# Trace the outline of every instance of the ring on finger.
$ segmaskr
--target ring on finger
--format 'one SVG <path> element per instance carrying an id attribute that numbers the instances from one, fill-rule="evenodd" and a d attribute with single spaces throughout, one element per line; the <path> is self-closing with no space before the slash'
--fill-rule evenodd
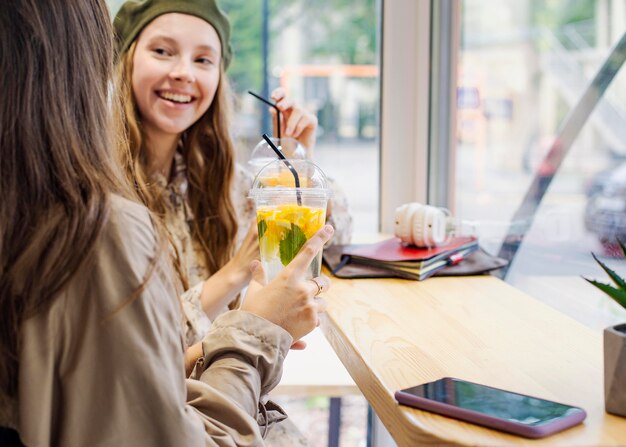
<path id="1" fill-rule="evenodd" d="M 320 281 L 320 278 L 318 277 L 310 279 L 316 284 L 318 290 L 317 291 L 315 294 L 315 297 L 324 291 L 324 283 Z"/>

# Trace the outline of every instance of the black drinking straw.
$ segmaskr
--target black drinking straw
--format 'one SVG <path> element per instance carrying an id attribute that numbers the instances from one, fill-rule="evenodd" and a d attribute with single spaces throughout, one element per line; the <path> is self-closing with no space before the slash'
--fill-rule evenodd
<path id="1" fill-rule="evenodd" d="M 249 95 L 250 94 L 261 101 L 275 109 L 277 118 L 277 136 L 279 144 L 280 145 L 281 136 L 280 111 L 276 105 L 257 94 L 251 91 L 248 91 Z"/>
<path id="2" fill-rule="evenodd" d="M 268 134 L 263 134 L 263 138 L 269 145 L 283 162 L 291 172 L 294 178 L 296 189 L 297 203 L 300 207 L 302 204 L 300 186 L 300 182 L 298 174 L 296 170 L 291 163 L 287 160 L 285 156 L 279 148 L 275 146 L 271 140 L 267 135 Z"/>

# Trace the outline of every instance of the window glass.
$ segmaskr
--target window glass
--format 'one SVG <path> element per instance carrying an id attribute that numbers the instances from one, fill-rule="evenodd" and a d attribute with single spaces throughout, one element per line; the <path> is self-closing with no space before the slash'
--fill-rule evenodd
<path id="1" fill-rule="evenodd" d="M 473 221 L 482 245 L 496 255 L 506 234 L 515 236 L 530 226 L 506 276 L 507 281 L 591 326 L 601 327 L 623 319 L 623 310 L 582 280 L 581 275 L 605 280 L 605 276 L 589 254 L 594 252 L 616 269 L 626 275 L 626 262 L 616 258 L 616 237 L 626 238 L 626 69 L 619 70 L 597 107 L 586 121 L 569 149 L 555 144 L 560 128 L 615 44 L 626 30 L 626 1 L 622 0 L 463 0 L 461 12 L 462 21 L 457 94 L 457 133 L 456 212 L 462 218 Z M 517 220 L 516 213 L 522 204 L 540 200 L 532 219 Z M 545 195 L 540 194 L 541 186 L 548 186 Z"/>
<path id="2" fill-rule="evenodd" d="M 247 93 L 248 89 L 262 95 L 264 82 L 263 49 L 263 24 L 267 19 L 267 84 L 269 92 L 282 85 L 296 101 L 318 116 L 319 125 L 313 159 L 347 196 L 356 232 L 377 231 L 379 190 L 378 119 L 379 90 L 378 69 L 378 37 L 377 0 L 321 0 L 313 2 L 302 0 L 257 0 L 221 0 L 220 4 L 228 14 L 232 23 L 232 39 L 235 55 L 229 74 L 238 99 L 238 107 L 235 130 L 238 137 L 241 161 L 246 161 L 255 145 L 260 141 L 262 133 L 270 129 L 265 105 Z"/>

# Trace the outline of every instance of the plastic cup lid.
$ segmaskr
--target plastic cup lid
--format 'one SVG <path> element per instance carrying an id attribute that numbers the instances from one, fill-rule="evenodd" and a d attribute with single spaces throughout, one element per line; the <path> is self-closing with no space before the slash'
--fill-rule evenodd
<path id="1" fill-rule="evenodd" d="M 323 171 L 315 164 L 308 160 L 286 160 L 293 168 L 297 174 L 299 182 L 299 188 L 296 184 L 296 179 L 292 171 L 284 160 L 276 159 L 264 166 L 255 177 L 250 193 L 251 198 L 261 197 L 278 196 L 286 194 L 293 195 L 293 191 L 298 191 L 303 197 L 310 197 L 329 198 L 331 194 L 327 178 Z"/>
<path id="2" fill-rule="evenodd" d="M 277 159 L 277 157 L 275 153 L 265 140 L 261 140 L 252 151 L 249 159 L 247 163 L 251 172 L 255 175 L 267 164 Z M 306 159 L 306 150 L 295 138 L 285 137 L 280 139 L 272 137 L 271 139 L 276 146 L 283 152 L 288 159 Z"/>

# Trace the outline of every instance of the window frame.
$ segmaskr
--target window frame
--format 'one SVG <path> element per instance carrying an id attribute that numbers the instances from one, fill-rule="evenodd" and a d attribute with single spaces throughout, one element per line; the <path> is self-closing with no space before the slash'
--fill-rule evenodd
<path id="1" fill-rule="evenodd" d="M 458 44 L 460 32 L 460 0 L 382 0 L 381 34 L 380 157 L 380 231 L 387 233 L 393 233 L 395 209 L 402 204 L 414 201 L 449 207 L 453 206 L 455 161 L 456 96 Z"/>

